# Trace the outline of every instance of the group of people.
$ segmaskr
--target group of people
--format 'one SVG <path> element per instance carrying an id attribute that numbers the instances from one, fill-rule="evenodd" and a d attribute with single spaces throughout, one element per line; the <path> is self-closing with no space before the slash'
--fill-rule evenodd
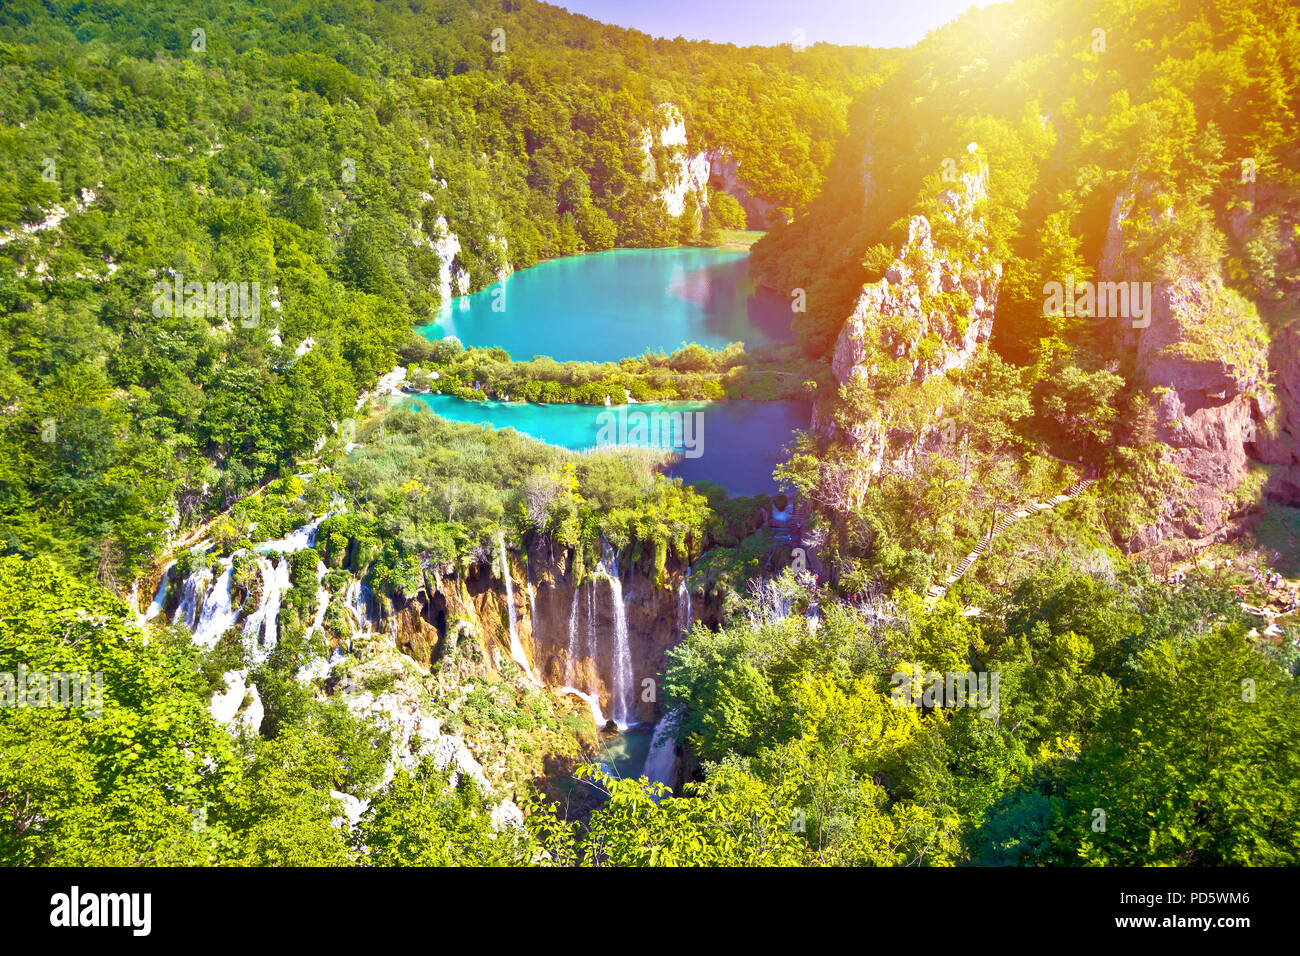
<path id="1" fill-rule="evenodd" d="M 1296 586 L 1289 583 L 1287 579 L 1278 571 L 1270 569 L 1262 569 L 1252 564 L 1246 564 L 1245 568 L 1258 586 L 1264 589 L 1270 602 L 1284 603 L 1281 613 L 1285 614 L 1300 608 Z M 1176 568 L 1167 578 L 1169 584 L 1178 587 L 1186 583 L 1186 571 Z M 1245 586 L 1237 585 L 1232 589 L 1239 600 L 1244 600 L 1246 596 Z M 1232 570 L 1234 565 L 1232 558 L 1225 558 L 1222 565 L 1224 570 Z M 1212 570 L 1215 566 L 1215 562 L 1209 561 L 1205 566 Z M 1278 590 L 1283 592 L 1282 596 L 1277 595 Z"/>

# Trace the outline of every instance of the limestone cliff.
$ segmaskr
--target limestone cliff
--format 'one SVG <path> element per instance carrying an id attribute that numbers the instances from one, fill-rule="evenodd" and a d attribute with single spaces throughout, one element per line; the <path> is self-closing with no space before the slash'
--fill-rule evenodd
<path id="1" fill-rule="evenodd" d="M 937 405 L 927 420 L 910 417 L 905 421 L 891 409 L 888 398 L 903 389 L 937 385 L 947 371 L 965 367 L 991 335 L 1002 265 L 988 261 L 982 253 L 960 255 L 938 245 L 927 217 L 918 214 L 910 219 L 906 241 L 880 281 L 866 284 L 837 338 L 831 369 L 842 390 L 869 390 L 875 399 L 870 417 L 854 413 L 839 396 L 823 396 L 814 408 L 813 428 L 821 437 L 843 439 L 861 459 L 868 473 L 908 468 L 912 457 L 926 441 L 941 408 Z M 939 211 L 946 232 L 971 238 L 977 247 L 986 230 L 978 206 L 987 197 L 987 172 L 981 164 L 976 171 L 964 174 L 959 184 L 939 195 Z"/>
<path id="2" fill-rule="evenodd" d="M 1257 447 L 1263 463 L 1274 466 L 1265 491 L 1271 498 L 1291 506 L 1300 506 L 1300 322 L 1293 320 L 1274 336 L 1270 360 L 1274 372 L 1275 400 L 1273 406 L 1261 408 L 1261 416 L 1269 420 L 1259 431 Z"/>
<path id="3" fill-rule="evenodd" d="M 775 204 L 757 195 L 750 184 L 740 176 L 740 164 L 727 149 L 720 147 L 707 148 L 691 153 L 686 124 L 679 109 L 673 103 L 664 103 L 659 106 L 664 121 L 657 134 L 659 147 L 668 152 L 669 161 L 667 168 L 659 169 L 654 161 L 653 148 L 656 136 L 649 127 L 642 131 L 641 148 L 645 154 L 644 175 L 648 181 L 659 183 L 661 197 L 670 214 L 676 218 L 685 212 L 687 196 L 693 194 L 702 210 L 708 208 L 710 189 L 726 192 L 738 201 L 746 214 L 748 226 L 753 229 L 767 229 L 781 218 Z"/>
<path id="4" fill-rule="evenodd" d="M 1155 288 L 1149 327 L 1135 331 L 1137 373 L 1155 400 L 1157 439 L 1169 447 L 1166 457 L 1190 483 L 1184 493 L 1168 495 L 1163 516 L 1132 544 L 1139 549 L 1169 537 L 1205 539 L 1226 528 L 1235 506 L 1234 492 L 1249 472 L 1249 449 L 1255 447 L 1265 411 L 1270 406 L 1267 332 L 1251 304 L 1224 287 L 1216 276 L 1161 281 Z"/>
<path id="5" fill-rule="evenodd" d="M 694 620 L 716 621 L 717 610 L 709 599 L 685 594 L 685 567 L 669 556 L 662 587 L 656 586 L 648 561 L 607 559 L 575 588 L 572 554 L 542 538 L 530 539 L 526 552 L 510 554 L 515 627 L 531 671 L 549 689 L 573 687 L 595 698 L 604 717 L 649 724 L 659 717 L 660 682 L 666 655 Z M 474 648 L 480 676 L 494 680 L 514 671 L 510 648 L 510 612 L 498 562 L 491 562 L 427 573 L 422 586 L 413 595 L 378 595 L 376 630 L 390 635 L 397 647 L 424 668 L 467 646 Z"/>
<path id="6" fill-rule="evenodd" d="M 1271 437 L 1275 403 L 1271 381 L 1269 333 L 1253 303 L 1225 285 L 1217 274 L 1198 274 L 1169 264 L 1162 275 L 1152 275 L 1149 265 L 1131 248 L 1123 223 L 1137 215 L 1154 225 L 1175 211 L 1152 203 L 1153 191 L 1133 182 L 1115 199 L 1097 273 L 1101 282 L 1152 283 L 1150 322 L 1124 321 L 1112 326 L 1116 351 L 1132 368 L 1137 384 L 1145 389 L 1155 409 L 1156 439 L 1168 447 L 1164 459 L 1176 466 L 1188 483 L 1185 489 L 1168 489 L 1162 498 L 1162 515 L 1127 544 L 1140 551 L 1166 540 L 1210 541 L 1229 532 L 1240 504 L 1235 493 L 1266 447 L 1279 460 L 1287 456 Z"/>

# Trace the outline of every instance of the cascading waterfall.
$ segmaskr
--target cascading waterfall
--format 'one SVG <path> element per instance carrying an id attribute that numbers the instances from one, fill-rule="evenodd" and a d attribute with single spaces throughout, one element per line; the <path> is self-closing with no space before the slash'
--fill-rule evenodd
<path id="1" fill-rule="evenodd" d="M 318 585 L 316 597 L 317 605 L 313 620 L 306 632 L 307 636 L 322 630 L 330 598 L 329 592 L 323 585 L 323 580 L 329 569 L 323 562 L 318 561 L 316 572 Z M 310 662 L 299 668 L 297 678 L 301 684 L 310 684 L 314 679 L 326 679 L 331 672 L 333 661 L 326 655 L 312 658 Z"/>
<path id="2" fill-rule="evenodd" d="M 329 592 L 322 584 L 324 578 L 328 571 L 327 567 L 323 562 L 318 561 L 316 572 L 317 574 L 318 590 L 316 595 L 317 607 L 313 620 L 306 633 L 309 635 L 323 629 L 324 620 L 329 604 Z"/>
<path id="3" fill-rule="evenodd" d="M 278 638 L 278 616 L 283 597 L 290 587 L 291 564 L 287 555 L 281 554 L 278 565 L 267 558 L 261 558 L 258 562 L 262 580 L 262 593 L 258 608 L 248 617 L 243 630 L 244 635 L 250 639 L 250 653 L 255 661 L 263 660 L 275 646 Z"/>
<path id="4" fill-rule="evenodd" d="M 601 710 L 598 698 L 593 694 L 589 694 L 571 686 L 558 687 L 558 693 L 571 695 L 583 700 L 589 707 L 594 724 L 599 729 L 607 723 Z"/>
<path id="5" fill-rule="evenodd" d="M 361 580 L 353 580 L 349 584 L 344 597 L 344 610 L 352 618 L 356 634 L 364 634 L 373 629 L 373 624 L 370 609 L 370 589 Z"/>
<path id="6" fill-rule="evenodd" d="M 175 562 L 168 563 L 163 570 L 151 603 L 144 615 L 146 622 L 161 613 L 165 604 L 171 570 Z"/>
<path id="7" fill-rule="evenodd" d="M 173 623 L 183 623 L 187 629 L 193 630 L 208 586 L 212 579 L 212 570 L 205 565 L 189 575 L 185 581 L 181 599 L 173 617 Z"/>
<path id="8" fill-rule="evenodd" d="M 508 617 L 510 649 L 512 657 L 530 681 L 535 684 L 539 683 L 534 676 L 518 636 L 518 628 L 517 615 L 514 604 L 514 593 L 512 580 L 503 532 L 499 531 L 497 537 L 501 560 L 501 571 L 504 579 Z"/>
<path id="9" fill-rule="evenodd" d="M 232 567 L 230 562 L 226 561 L 219 576 L 207 593 L 193 629 L 193 641 L 197 644 L 207 647 L 211 646 L 234 624 L 239 610 L 232 607 L 231 590 Z"/>

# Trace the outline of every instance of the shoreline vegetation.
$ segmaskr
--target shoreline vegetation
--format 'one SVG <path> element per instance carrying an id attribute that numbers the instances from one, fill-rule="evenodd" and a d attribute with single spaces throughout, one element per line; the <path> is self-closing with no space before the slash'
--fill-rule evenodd
<path id="1" fill-rule="evenodd" d="M 621 405 L 629 402 L 696 401 L 773 401 L 811 398 L 832 381 L 827 363 L 807 358 L 795 344 L 771 345 L 748 351 L 738 341 L 719 351 L 689 342 L 671 354 L 652 352 L 614 362 L 560 362 L 545 356 L 515 362 L 503 348 L 467 348 L 453 337 L 431 342 L 416 335 L 400 351 L 409 371 L 404 393 L 453 395 L 468 401 L 490 400 L 547 404 Z"/>

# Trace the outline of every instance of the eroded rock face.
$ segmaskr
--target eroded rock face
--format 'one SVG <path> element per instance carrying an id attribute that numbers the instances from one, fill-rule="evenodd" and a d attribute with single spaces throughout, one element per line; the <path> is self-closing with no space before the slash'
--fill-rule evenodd
<path id="1" fill-rule="evenodd" d="M 965 367 L 991 335 L 1001 274 L 1001 263 L 964 259 L 936 246 L 928 218 L 915 215 L 909 223 L 907 240 L 881 280 L 865 285 L 837 340 L 832 362 L 834 377 L 841 386 L 860 384 L 879 391 L 926 382 L 951 370 Z M 872 475 L 891 468 L 907 469 L 910 458 L 924 446 L 933 427 L 903 429 L 883 411 L 878 418 L 836 423 L 837 397 L 827 396 L 814 407 L 812 428 L 824 437 L 846 440 Z M 965 173 L 958 187 L 940 195 L 942 214 L 962 234 L 979 240 L 986 232 L 976 207 L 987 195 L 987 173 L 981 165 L 979 173 Z"/>
<path id="2" fill-rule="evenodd" d="M 1231 296 L 1217 277 L 1163 280 L 1155 285 L 1149 327 L 1128 333 L 1136 340 L 1137 375 L 1155 399 L 1157 440 L 1170 447 L 1165 459 L 1175 465 L 1189 484 L 1180 494 L 1170 489 L 1160 521 L 1142 531 L 1131 546 L 1139 550 L 1169 538 L 1208 539 L 1226 530 L 1235 508 L 1234 493 L 1249 472 L 1249 461 L 1271 404 L 1266 332 L 1250 304 Z M 1220 336 L 1212 331 L 1225 324 L 1228 331 Z"/>
<path id="3" fill-rule="evenodd" d="M 706 162 L 706 179 L 713 189 L 725 192 L 737 200 L 746 214 L 748 227 L 756 229 L 767 229 L 782 219 L 775 204 L 759 197 L 753 193 L 752 188 L 740 175 L 740 164 L 729 152 L 721 148 L 716 148 L 699 155 Z"/>
<path id="4" fill-rule="evenodd" d="M 1274 375 L 1274 401 L 1272 405 L 1266 403 L 1257 409 L 1257 419 L 1271 423 L 1259 431 L 1258 451 L 1263 462 L 1274 466 L 1265 490 L 1270 498 L 1291 506 L 1300 506 L 1300 323 L 1293 321 L 1274 336 L 1270 362 Z"/>
<path id="5" fill-rule="evenodd" d="M 687 195 L 694 192 L 701 208 L 706 206 L 711 163 L 706 153 L 690 155 L 686 152 L 688 144 L 686 125 L 679 109 L 673 103 L 662 103 L 660 109 L 666 118 L 666 124 L 659 129 L 658 137 L 660 146 L 674 154 L 675 159 L 671 168 L 661 171 L 656 169 L 651 150 L 653 141 L 651 130 L 645 129 L 642 135 L 642 148 L 645 154 L 645 176 L 661 183 L 660 194 L 670 214 L 675 217 L 681 216 L 685 210 Z"/>
<path id="6" fill-rule="evenodd" d="M 670 102 L 659 105 L 667 121 L 658 131 L 659 145 L 674 155 L 672 169 L 657 170 L 652 156 L 653 134 L 649 128 L 642 131 L 641 147 L 645 154 L 645 176 L 660 183 L 660 194 L 671 216 L 678 217 L 685 212 L 687 195 L 694 194 L 701 209 L 707 209 L 710 190 L 726 192 L 738 201 L 745 212 L 749 229 L 767 229 L 783 218 L 777 209 L 776 204 L 758 197 L 740 174 L 740 164 L 728 150 L 717 147 L 690 154 L 686 124 L 678 107 Z"/>
<path id="7" fill-rule="evenodd" d="M 649 724 L 659 717 L 660 684 L 666 652 L 678 643 L 693 621 L 715 622 L 719 610 L 710 599 L 685 594 L 683 584 L 687 569 L 670 554 L 663 587 L 656 587 L 648 557 L 639 562 L 620 560 L 618 580 L 627 639 L 625 661 L 615 638 L 618 629 L 616 591 L 607 572 L 588 576 L 577 589 L 572 583 L 571 553 L 540 538 L 530 540 L 526 557 L 512 551 L 510 561 L 518 636 L 532 671 L 548 688 L 574 687 L 596 698 L 606 718 L 615 712 L 613 698 L 621 666 L 623 687 L 634 692 L 635 721 Z M 511 664 L 507 595 L 497 567 L 472 565 L 464 572 L 429 573 L 421 590 L 403 600 L 381 599 L 377 631 L 391 635 L 398 650 L 426 669 L 462 641 L 475 641 L 481 648 L 482 676 L 495 679 Z"/>

